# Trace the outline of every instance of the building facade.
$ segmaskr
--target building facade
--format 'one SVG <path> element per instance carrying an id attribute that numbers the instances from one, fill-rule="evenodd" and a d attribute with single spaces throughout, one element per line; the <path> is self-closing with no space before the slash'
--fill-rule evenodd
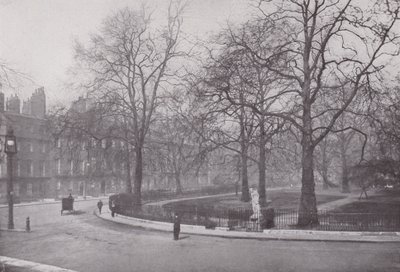
<path id="1" fill-rule="evenodd" d="M 52 162 L 51 157 L 52 143 L 50 135 L 47 132 L 47 125 L 45 117 L 45 103 L 46 99 L 43 87 L 34 91 L 31 99 L 24 103 L 23 111 L 21 113 L 21 102 L 17 95 L 11 96 L 6 102 L 6 107 L 4 107 L 4 94 L 0 92 L 0 135 L 2 150 L 4 149 L 4 138 L 7 132 L 7 128 L 12 128 L 17 139 L 17 154 L 13 156 L 14 192 L 16 201 L 21 199 L 26 200 L 31 200 L 41 198 L 54 198 L 55 194 L 54 186 L 52 180 Z M 8 177 L 7 168 L 7 156 L 1 151 L 0 164 L 0 202 L 7 202 L 7 181 Z"/>
<path id="2" fill-rule="evenodd" d="M 89 135 L 79 130 L 73 131 L 63 130 L 63 133 L 54 133 L 49 119 L 46 115 L 46 96 L 43 88 L 38 88 L 33 93 L 31 97 L 22 103 L 17 95 L 13 95 L 5 101 L 4 94 L 0 92 L 0 137 L 2 149 L 4 149 L 4 138 L 7 132 L 7 128 L 12 127 L 17 140 L 17 154 L 13 156 L 14 189 L 15 201 L 27 201 L 47 198 L 51 199 L 58 198 L 71 194 L 75 196 L 97 196 L 125 191 L 127 176 L 127 151 L 128 145 L 122 138 L 115 138 L 105 135 Z M 144 166 L 142 191 L 164 189 L 174 190 L 176 186 L 176 173 L 167 167 L 156 163 L 167 159 L 158 152 L 147 152 L 148 150 L 143 153 L 147 160 Z M 191 189 L 212 184 L 213 175 L 210 167 L 207 165 L 199 171 L 190 171 L 181 176 L 183 189 Z M 82 119 L 92 109 L 91 100 L 87 98 L 81 97 L 73 102 L 68 112 L 69 115 L 76 115 L 78 120 Z M 0 203 L 7 203 L 7 157 L 4 152 L 0 152 Z M 131 175 L 132 185 L 134 176 L 134 160 L 132 147 L 130 147 Z M 193 149 L 192 145 L 184 148 Z"/>

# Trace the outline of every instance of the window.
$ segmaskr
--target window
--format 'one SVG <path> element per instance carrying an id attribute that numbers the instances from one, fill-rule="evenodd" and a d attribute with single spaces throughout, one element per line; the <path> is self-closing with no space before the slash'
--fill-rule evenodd
<path id="1" fill-rule="evenodd" d="M 27 176 L 33 176 L 33 165 L 32 161 L 28 160 L 27 163 Z"/>
<path id="2" fill-rule="evenodd" d="M 115 140 L 111 140 L 112 149 L 113 148 L 115 148 L 116 141 Z"/>
<path id="3" fill-rule="evenodd" d="M 117 168 L 117 163 L 115 160 L 112 164 L 112 171 L 115 172 Z"/>
<path id="4" fill-rule="evenodd" d="M 61 161 L 62 160 L 58 159 L 56 161 L 56 172 L 59 176 L 61 173 Z"/>
<path id="5" fill-rule="evenodd" d="M 103 139 L 102 142 L 102 148 L 106 148 L 106 139 Z"/>
<path id="6" fill-rule="evenodd" d="M 14 186 L 13 190 L 16 197 L 17 195 L 17 198 L 20 194 L 20 187 L 18 183 L 15 183 Z"/>
<path id="7" fill-rule="evenodd" d="M 29 152 L 33 152 L 33 145 L 30 141 L 28 144 L 28 148 Z"/>
<path id="8" fill-rule="evenodd" d="M 96 140 L 93 138 L 91 138 L 90 142 L 90 146 L 93 147 L 97 146 L 96 145 Z"/>
<path id="9" fill-rule="evenodd" d="M 17 161 L 17 176 L 21 176 L 21 165 L 20 161 Z"/>
<path id="10" fill-rule="evenodd" d="M 27 186 L 27 194 L 28 196 L 32 196 L 33 192 L 33 188 L 32 183 L 28 183 Z"/>
<path id="11" fill-rule="evenodd" d="M 74 165 L 73 160 L 70 160 L 70 175 L 73 175 L 73 171 Z"/>
<path id="12" fill-rule="evenodd" d="M 43 177 L 45 177 L 45 173 L 46 175 L 45 170 L 45 162 L 43 161 L 41 161 L 40 164 L 39 168 L 40 166 L 40 175 Z"/>
<path id="13" fill-rule="evenodd" d="M 44 141 L 42 144 L 42 153 L 45 153 L 46 151 L 46 144 Z"/>
<path id="14" fill-rule="evenodd" d="M 56 143 L 56 147 L 59 148 L 61 148 L 61 140 L 59 139 L 57 139 Z"/>

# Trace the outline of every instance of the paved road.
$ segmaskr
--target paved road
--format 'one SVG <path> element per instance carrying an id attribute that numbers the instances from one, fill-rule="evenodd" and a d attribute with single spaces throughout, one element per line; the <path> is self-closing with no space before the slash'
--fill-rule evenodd
<path id="1" fill-rule="evenodd" d="M 0 255 L 12 257 L 54 265 L 79 271 L 164 271 L 325 271 L 394 271 L 400 271 L 400 248 L 397 244 L 306 242 L 242 240 L 197 236 L 184 236 L 178 241 L 173 241 L 171 233 L 142 230 L 104 221 L 91 214 L 97 201 L 75 202 L 75 208 L 80 210 L 80 214 L 60 216 L 60 204 L 23 207 L 15 208 L 16 227 L 23 227 L 26 215 L 31 217 L 33 233 L 1 232 Z M 3 227 L 6 225 L 7 209 L 0 209 L 0 221 Z"/>

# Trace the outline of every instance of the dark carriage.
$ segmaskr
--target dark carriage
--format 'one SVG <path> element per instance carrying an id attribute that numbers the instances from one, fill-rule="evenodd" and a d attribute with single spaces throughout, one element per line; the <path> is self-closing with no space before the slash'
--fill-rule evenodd
<path id="1" fill-rule="evenodd" d="M 73 208 L 74 198 L 69 197 L 67 198 L 62 198 L 62 203 L 61 216 L 63 213 L 63 211 L 67 211 L 72 212 L 75 210 Z"/>

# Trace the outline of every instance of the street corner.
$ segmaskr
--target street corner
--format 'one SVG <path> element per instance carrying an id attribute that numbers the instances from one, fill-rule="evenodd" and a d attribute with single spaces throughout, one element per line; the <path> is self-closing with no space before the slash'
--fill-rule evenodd
<path id="1" fill-rule="evenodd" d="M 44 264 L 29 261 L 8 257 L 4 256 L 0 256 L 0 267 L 1 271 L 12 271 L 35 272 L 76 272 L 76 271 L 63 268 L 55 266 Z"/>

